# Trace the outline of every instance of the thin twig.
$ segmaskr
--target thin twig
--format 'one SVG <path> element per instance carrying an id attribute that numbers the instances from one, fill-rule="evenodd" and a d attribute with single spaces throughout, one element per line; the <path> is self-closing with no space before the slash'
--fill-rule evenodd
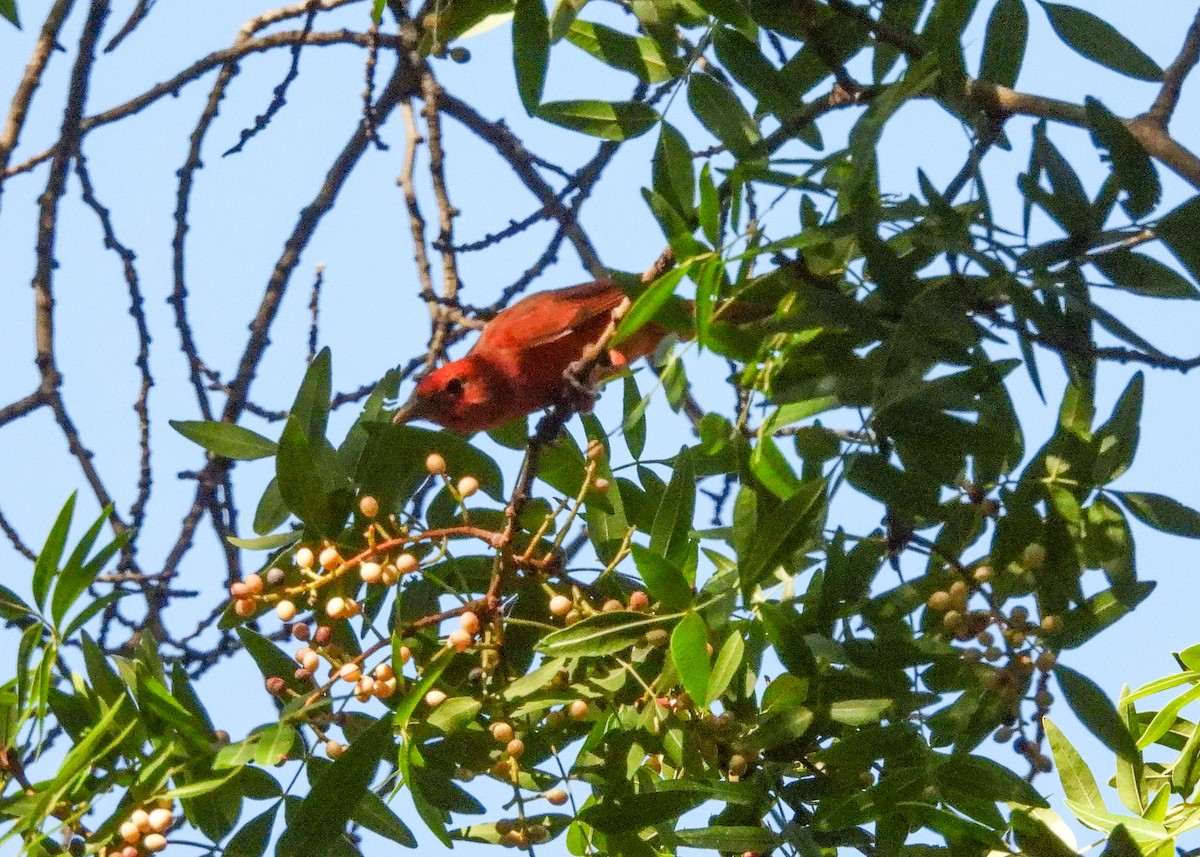
<path id="1" fill-rule="evenodd" d="M 1178 104 L 1184 81 L 1200 59 L 1200 11 L 1198 11 L 1186 35 L 1182 49 L 1177 57 L 1164 72 L 1161 88 L 1152 106 L 1139 119 L 1155 124 L 1165 132 Z"/>

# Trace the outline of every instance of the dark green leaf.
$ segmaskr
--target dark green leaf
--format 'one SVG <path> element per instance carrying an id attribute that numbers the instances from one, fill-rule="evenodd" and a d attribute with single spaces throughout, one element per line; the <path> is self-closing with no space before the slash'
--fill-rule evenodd
<path id="1" fill-rule="evenodd" d="M 733 92 L 710 75 L 703 73 L 691 75 L 688 86 L 688 101 L 692 110 L 706 128 L 732 153 L 739 159 L 753 159 L 758 153 L 758 148 L 761 138 L 759 127 Z"/>
<path id="2" fill-rule="evenodd" d="M 32 580 L 32 591 L 35 604 L 40 608 L 44 607 L 51 581 L 58 572 L 72 518 L 76 498 L 76 494 L 72 493 L 60 511 L 35 562 Z"/>
<path id="3" fill-rule="evenodd" d="M 580 820 L 605 833 L 628 833 L 635 834 L 648 827 L 672 821 L 705 801 L 708 797 L 703 792 L 695 791 L 674 790 L 623 796 L 598 803 L 583 809 L 578 816 Z"/>
<path id="4" fill-rule="evenodd" d="M 253 531 L 260 535 L 271 533 L 284 523 L 290 515 L 290 511 L 280 495 L 277 478 L 272 478 L 266 487 L 255 510 L 253 524 Z"/>
<path id="5" fill-rule="evenodd" d="M 1087 11 L 1062 4 L 1043 2 L 1039 1 L 1049 17 L 1051 25 L 1060 38 L 1078 53 L 1114 71 L 1141 80 L 1156 81 L 1161 79 L 1163 72 L 1157 63 L 1110 24 Z"/>
<path id="6" fill-rule="evenodd" d="M 980 79 L 1011 88 L 1015 86 L 1026 49 L 1028 33 L 1028 16 L 1023 0 L 1000 0 L 993 9 L 988 21 L 979 75 Z"/>
<path id="7" fill-rule="evenodd" d="M 1160 298 L 1193 300 L 1200 297 L 1200 291 L 1190 282 L 1174 270 L 1153 258 L 1124 248 L 1109 251 L 1088 258 L 1116 286 L 1131 293 Z"/>
<path id="8" fill-rule="evenodd" d="M 704 246 L 693 237 L 694 224 L 683 217 L 666 199 L 651 189 L 643 188 L 642 194 L 669 242 L 677 259 L 686 261 L 704 252 Z M 668 277 L 676 271 L 683 272 L 683 265 L 663 276 L 659 281 Z"/>
<path id="9" fill-rule="evenodd" d="M 111 503 L 100 514 L 73 550 L 55 584 L 51 602 L 51 619 L 56 626 L 60 624 L 67 611 L 94 580 L 100 568 L 84 561 L 113 510 Z M 117 550 L 111 544 L 101 551 L 101 563 L 105 562 Z M 122 544 L 129 539 L 120 539 Z"/>
<path id="10" fill-rule="evenodd" d="M 739 568 L 740 584 L 743 595 L 751 594 L 762 579 L 800 547 L 820 525 L 825 504 L 825 481 L 811 480 L 782 504 L 775 513 L 758 518 L 753 536 Z"/>
<path id="11" fill-rule="evenodd" d="M 1171 498 L 1159 494 L 1144 492 L 1112 492 L 1134 516 L 1147 525 L 1164 532 L 1189 538 L 1200 538 L 1200 513 L 1193 509 Z"/>
<path id="12" fill-rule="evenodd" d="M 700 197 L 699 218 L 703 233 L 712 247 L 719 248 L 721 244 L 719 193 L 711 177 L 710 166 L 706 161 L 702 168 L 699 181 Z"/>
<path id="13" fill-rule="evenodd" d="M 1129 592 L 1116 593 L 1112 590 L 1104 590 L 1088 598 L 1082 605 L 1063 614 L 1064 624 L 1062 632 L 1055 634 L 1053 640 L 1056 645 L 1065 649 L 1076 648 L 1093 638 L 1103 630 L 1112 625 L 1146 599 L 1156 586 L 1153 582 L 1141 581 Z"/>
<path id="14" fill-rule="evenodd" d="M 656 512 L 650 534 L 650 550 L 665 557 L 678 567 L 684 567 L 691 550 L 690 533 L 695 513 L 696 475 L 689 449 L 685 446 L 680 451 L 669 483 Z"/>
<path id="15" fill-rule="evenodd" d="M 1144 853 L 1126 827 L 1119 823 L 1108 834 L 1108 840 L 1103 851 L 1098 857 L 1143 857 Z"/>
<path id="16" fill-rule="evenodd" d="M 1060 663 L 1055 668 L 1054 672 L 1068 704 L 1088 730 L 1109 748 L 1123 758 L 1131 760 L 1137 758 L 1139 752 L 1136 743 L 1108 697 L 1090 678 Z"/>
<path id="17" fill-rule="evenodd" d="M 544 0 L 516 0 L 514 9 L 513 30 L 513 53 L 518 91 L 523 105 L 530 116 L 535 114 L 542 98 L 548 64 L 550 39 L 549 24 Z"/>
<path id="18" fill-rule="evenodd" d="M 290 510 L 308 526 L 325 536 L 333 536 L 340 530 L 350 510 L 353 497 L 351 483 L 348 476 L 341 470 L 336 454 L 323 436 L 313 436 L 305 434 L 302 423 L 295 416 L 289 416 L 279 442 L 279 449 L 276 459 L 276 477 L 281 497 Z"/>
<path id="19" fill-rule="evenodd" d="M 382 799 L 372 791 L 368 790 L 353 813 L 352 820 L 363 827 L 407 848 L 418 848 L 418 843 L 411 831 Z"/>
<path id="20" fill-rule="evenodd" d="M 1130 217 L 1136 220 L 1145 216 L 1158 204 L 1161 194 L 1161 186 L 1156 169 L 1145 149 L 1124 123 L 1095 98 L 1089 97 L 1085 100 L 1088 125 L 1091 130 L 1094 145 L 1106 151 L 1116 180 L 1127 196 L 1123 204 Z"/>
<path id="21" fill-rule="evenodd" d="M 1031 813 L 1018 809 L 1013 810 L 1010 821 L 1018 843 L 1023 854 L 1034 855 L 1038 857 L 1078 857 L 1078 852 L 1053 832 L 1047 824 Z"/>
<path id="22" fill-rule="evenodd" d="M 681 610 L 691 606 L 694 599 L 692 588 L 682 571 L 663 556 L 640 545 L 632 544 L 632 550 L 634 559 L 647 591 L 653 600 L 660 601 L 667 610 Z"/>
<path id="23" fill-rule="evenodd" d="M 328 419 L 332 384 L 331 377 L 332 370 L 330 349 L 326 346 L 316 356 L 308 367 L 288 415 L 297 420 L 310 442 L 318 438 L 324 438 Z"/>
<path id="24" fill-rule="evenodd" d="M 1132 378 L 1120 397 L 1109 420 L 1097 429 L 1092 438 L 1096 453 L 1094 473 L 1095 484 L 1106 485 L 1122 475 L 1131 464 L 1138 445 L 1144 394 L 1144 375 L 1139 370 Z"/>
<path id="25" fill-rule="evenodd" d="M 733 26 L 749 38 L 757 34 L 758 26 L 747 10 L 746 4 L 739 0 L 696 0 L 696 4 L 715 17 Z"/>
<path id="26" fill-rule="evenodd" d="M 0 15 L 13 24 L 17 29 L 21 28 L 16 4 L 15 0 L 0 0 Z"/>
<path id="27" fill-rule="evenodd" d="M 283 678 L 294 691 L 301 693 L 310 692 L 312 688 L 309 684 L 300 681 L 294 677 L 296 662 L 267 638 L 247 627 L 238 627 L 236 630 L 242 644 L 255 662 L 264 678 L 277 677 Z"/>
<path id="28" fill-rule="evenodd" d="M 646 132 L 658 121 L 658 115 L 650 106 L 635 102 L 609 102 L 596 100 L 551 101 L 538 108 L 537 115 L 548 122 L 592 136 L 615 141 L 623 141 L 637 137 Z"/>
<path id="29" fill-rule="evenodd" d="M 785 120 L 794 114 L 799 106 L 798 95 L 790 88 L 777 68 L 768 61 L 756 44 L 736 30 L 722 27 L 714 30 L 713 41 L 717 56 L 725 70 L 759 100 L 760 104 L 780 119 Z"/>
<path id="30" fill-rule="evenodd" d="M 1155 227 L 1155 233 L 1184 266 L 1194 279 L 1200 279 L 1200 196 L 1196 196 L 1178 207 L 1161 219 Z"/>
<path id="31" fill-rule="evenodd" d="M 281 804 L 277 803 L 242 826 L 224 847 L 223 852 L 226 857 L 262 857 L 267 848 L 273 828 L 276 814 Z"/>
<path id="32" fill-rule="evenodd" d="M 680 132 L 669 123 L 663 121 L 652 162 L 652 185 L 655 192 L 669 203 L 682 218 L 690 221 L 694 215 L 694 188 L 695 182 L 692 156 L 687 141 Z"/>
<path id="33" fill-rule="evenodd" d="M 276 443 L 244 427 L 219 421 L 194 421 L 170 420 L 169 424 L 178 432 L 215 455 L 236 460 L 254 460 L 274 455 L 276 451 Z"/>
<path id="34" fill-rule="evenodd" d="M 631 456 L 636 460 L 640 458 L 645 445 L 646 433 L 645 405 L 650 400 L 642 398 L 633 374 L 627 374 L 623 380 L 623 422 L 622 427 L 625 440 Z"/>
<path id="35" fill-rule="evenodd" d="M 327 843 L 339 838 L 366 793 L 381 759 L 396 747 L 392 734 L 392 718 L 384 716 L 352 741 L 343 755 L 322 770 L 295 813 L 277 847 L 278 857 L 302 857 L 321 852 Z"/>
<path id="36" fill-rule="evenodd" d="M 676 626 L 671 634 L 670 647 L 672 659 L 678 671 L 684 688 L 694 701 L 702 701 L 707 699 L 711 669 L 710 656 L 708 652 L 707 627 L 700 615 L 690 611 Z"/>

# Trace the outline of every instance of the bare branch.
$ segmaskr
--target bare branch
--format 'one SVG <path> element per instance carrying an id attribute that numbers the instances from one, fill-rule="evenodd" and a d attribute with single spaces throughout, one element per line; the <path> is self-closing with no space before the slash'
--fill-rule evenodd
<path id="1" fill-rule="evenodd" d="M 1164 72 L 1161 89 L 1152 106 L 1139 119 L 1157 125 L 1164 133 L 1177 107 L 1184 81 L 1200 59 L 1200 11 L 1198 11 L 1188 31 L 1182 48 L 1178 56 Z"/>

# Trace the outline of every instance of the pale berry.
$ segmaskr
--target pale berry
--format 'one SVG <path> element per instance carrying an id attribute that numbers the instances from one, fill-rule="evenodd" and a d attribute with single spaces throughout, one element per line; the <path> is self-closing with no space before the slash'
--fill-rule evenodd
<path id="1" fill-rule="evenodd" d="M 322 550 L 319 559 L 321 567 L 327 570 L 331 570 L 341 564 L 342 558 L 336 548 L 331 545 Z"/>
<path id="2" fill-rule="evenodd" d="M 473 637 L 480 630 L 480 621 L 478 615 L 472 611 L 467 611 L 460 615 L 460 629 Z"/>
<path id="3" fill-rule="evenodd" d="M 604 478 L 596 478 L 593 483 L 593 489 L 596 493 L 603 494 L 608 493 L 611 487 L 611 484 L 609 480 Z"/>
<path id="4" fill-rule="evenodd" d="M 549 602 L 549 609 L 551 614 L 559 617 L 564 616 L 573 608 L 573 600 L 567 596 L 559 594 L 552 597 Z"/>
<path id="5" fill-rule="evenodd" d="M 383 569 L 381 565 L 377 563 L 368 561 L 361 564 L 360 569 L 360 576 L 363 581 L 368 584 L 375 584 L 381 582 L 383 575 Z"/>
<path id="6" fill-rule="evenodd" d="M 301 547 L 294 553 L 294 560 L 297 566 L 301 568 L 311 568 L 315 559 L 313 551 L 307 547 Z"/>
<path id="7" fill-rule="evenodd" d="M 605 455 L 606 451 L 605 445 L 601 441 L 593 439 L 589 441 L 586 452 L 586 456 L 589 461 L 596 461 L 600 459 Z"/>
<path id="8" fill-rule="evenodd" d="M 479 482 L 475 477 L 467 475 L 461 478 L 458 482 L 456 488 L 458 494 L 461 498 L 465 499 L 475 494 L 479 489 Z"/>
<path id="9" fill-rule="evenodd" d="M 512 759 L 519 759 L 525 753 L 525 743 L 520 739 L 514 738 L 506 743 L 506 752 Z"/>
<path id="10" fill-rule="evenodd" d="M 329 599 L 325 607 L 326 614 L 332 618 L 336 619 L 348 614 L 347 611 L 347 600 L 339 596 L 336 596 Z"/>
<path id="11" fill-rule="evenodd" d="M 512 726 L 504 721 L 491 724 L 490 731 L 496 741 L 506 744 L 514 738 L 514 730 Z"/>
<path id="12" fill-rule="evenodd" d="M 119 835 L 124 842 L 131 844 L 138 842 L 142 837 L 142 832 L 136 824 L 132 821 L 126 821 L 121 824 L 119 828 Z"/>
<path id="13" fill-rule="evenodd" d="M 359 503 L 359 509 L 362 515 L 367 518 L 375 518 L 379 512 L 379 503 L 375 497 L 367 495 L 360 498 Z"/>
<path id="14" fill-rule="evenodd" d="M 347 747 L 335 740 L 330 739 L 326 741 L 325 748 L 326 755 L 331 759 L 336 759 L 343 755 Z"/>
<path id="15" fill-rule="evenodd" d="M 174 820 L 173 813 L 168 809 L 160 807 L 149 812 L 149 824 L 152 831 L 161 833 L 168 829 Z"/>
<path id="16" fill-rule="evenodd" d="M 147 852 L 154 853 L 163 850 L 167 844 L 166 838 L 161 833 L 150 833 L 143 839 L 142 846 Z"/>
<path id="17" fill-rule="evenodd" d="M 379 681 L 386 681 L 394 676 L 394 671 L 392 665 L 386 662 L 383 662 L 376 665 L 372 672 L 373 677 Z"/>
<path id="18" fill-rule="evenodd" d="M 614 612 L 622 610 L 624 606 L 621 602 L 616 599 L 608 599 L 603 603 L 601 608 L 602 612 Z"/>
<path id="19" fill-rule="evenodd" d="M 256 573 L 252 573 L 245 576 L 243 582 L 249 592 L 256 595 L 262 593 L 264 589 L 264 582 L 261 576 Z"/>
<path id="20" fill-rule="evenodd" d="M 587 717 L 589 712 L 589 704 L 584 700 L 580 699 L 576 699 L 569 704 L 568 711 L 571 717 L 577 720 L 581 720 Z"/>
<path id="21" fill-rule="evenodd" d="M 424 697 L 424 701 L 430 708 L 439 706 L 448 697 L 442 690 L 434 689 L 427 692 Z"/>
<path id="22" fill-rule="evenodd" d="M 446 462 L 443 456 L 435 452 L 429 454 L 425 461 L 425 467 L 428 473 L 435 475 L 443 475 L 446 471 Z"/>
<path id="23" fill-rule="evenodd" d="M 357 683 L 361 677 L 361 667 L 356 663 L 350 662 L 343 665 L 338 672 L 338 677 L 349 683 Z"/>
<path id="24" fill-rule="evenodd" d="M 279 619 L 285 622 L 291 621 L 295 616 L 297 612 L 297 608 L 292 601 L 284 599 L 279 602 L 276 606 L 275 611 Z"/>
<path id="25" fill-rule="evenodd" d="M 397 688 L 397 683 L 396 678 L 392 677 L 384 680 L 379 680 L 375 682 L 374 693 L 378 699 L 385 700 L 391 697 L 395 692 Z"/>
<path id="26" fill-rule="evenodd" d="M 555 788 L 548 791 L 544 795 L 548 802 L 555 806 L 561 806 L 567 803 L 569 799 L 568 793 L 561 788 Z"/>
<path id="27" fill-rule="evenodd" d="M 419 566 L 419 560 L 413 555 L 408 553 L 404 553 L 396 558 L 394 565 L 397 574 L 401 576 L 416 570 Z"/>

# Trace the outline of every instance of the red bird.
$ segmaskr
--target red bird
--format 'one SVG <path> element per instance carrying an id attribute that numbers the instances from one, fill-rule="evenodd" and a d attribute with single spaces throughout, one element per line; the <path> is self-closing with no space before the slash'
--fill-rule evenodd
<path id="1" fill-rule="evenodd" d="M 478 340 L 467 355 L 432 372 L 418 383 L 410 399 L 393 415 L 396 425 L 421 418 L 463 434 L 488 430 L 552 405 L 561 397 L 566 369 L 603 336 L 613 319 L 613 313 L 627 297 L 618 284 L 610 280 L 599 280 L 576 286 L 529 295 L 501 312 L 485 326 Z M 651 354 L 669 331 L 651 322 L 607 352 L 612 367 L 620 370 L 638 358 Z"/>

